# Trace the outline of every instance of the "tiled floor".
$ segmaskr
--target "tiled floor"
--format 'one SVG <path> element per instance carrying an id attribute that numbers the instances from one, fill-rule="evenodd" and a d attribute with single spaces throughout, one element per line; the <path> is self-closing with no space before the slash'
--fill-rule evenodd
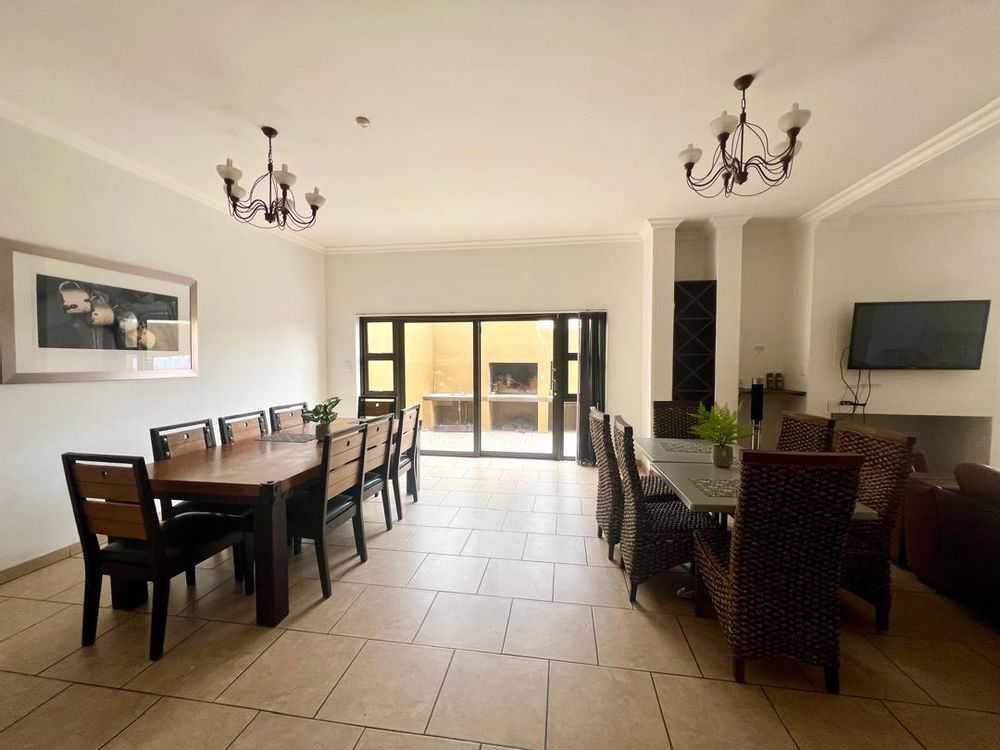
<path id="1" fill-rule="evenodd" d="M 332 598 L 322 600 L 312 549 L 291 560 L 291 615 L 275 630 L 254 627 L 253 599 L 244 597 L 225 558 L 206 562 L 192 590 L 179 577 L 173 585 L 165 656 L 154 665 L 147 661 L 148 614 L 102 610 L 96 645 L 80 649 L 82 560 L 71 558 L 0 586 L 0 748 L 283 747 L 431 750 L 491 748 L 720 748 L 869 747 L 1000 748 L 1000 633 L 899 570 L 890 630 L 876 632 L 871 607 L 843 594 L 842 696 L 826 695 L 819 670 L 790 663 L 750 662 L 746 686 L 731 682 L 728 652 L 716 620 L 694 618 L 692 604 L 673 593 L 691 577 L 679 569 L 641 586 L 635 606 L 593 523 L 595 473 L 568 463 L 507 459 L 425 458 L 419 505 L 406 504 L 404 521 L 386 533 L 379 503 L 365 504 L 371 558 L 364 566 L 355 558 L 349 525 L 331 534 Z"/>

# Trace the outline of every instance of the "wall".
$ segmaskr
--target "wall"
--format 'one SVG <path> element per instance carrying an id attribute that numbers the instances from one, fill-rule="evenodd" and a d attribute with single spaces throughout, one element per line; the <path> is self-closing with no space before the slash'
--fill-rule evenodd
<path id="1" fill-rule="evenodd" d="M 198 283 L 200 375 L 196 378 L 86 383 L 0 385 L 0 513 L 0 570 L 77 541 L 59 456 L 69 450 L 150 455 L 148 428 L 194 418 L 213 417 L 322 395 L 325 372 L 323 257 L 282 239 L 281 235 L 239 225 L 220 212 L 8 122 L 0 121 L 0 237 L 115 259 L 194 277 Z"/>
<path id="2" fill-rule="evenodd" d="M 877 414 L 993 417 L 995 426 L 1000 418 L 1000 397 L 997 356 L 1000 343 L 1000 275 L 996 270 L 1000 224 L 1000 212 L 957 212 L 914 215 L 876 216 L 822 222 L 816 229 L 814 243 L 808 409 L 816 414 L 839 410 L 836 404 L 847 392 L 840 380 L 839 358 L 849 339 L 854 301 L 883 301 L 990 298 L 994 301 L 987 332 L 982 368 L 976 371 L 875 371 L 868 412 Z M 1000 461 L 1000 436 L 994 427 L 990 454 L 995 465 Z"/>
<path id="3" fill-rule="evenodd" d="M 608 310 L 608 409 L 637 423 L 642 412 L 640 392 L 640 294 L 641 248 L 639 241 L 591 244 L 385 253 L 330 255 L 327 259 L 328 390 L 346 399 L 356 398 L 357 316 L 367 314 L 546 312 Z"/>

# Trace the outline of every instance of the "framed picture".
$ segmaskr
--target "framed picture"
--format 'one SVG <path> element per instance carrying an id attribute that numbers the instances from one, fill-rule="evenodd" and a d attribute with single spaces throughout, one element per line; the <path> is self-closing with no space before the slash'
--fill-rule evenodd
<path id="1" fill-rule="evenodd" d="M 177 377 L 189 377 L 197 375 L 196 282 L 190 278 L 118 262 L 0 239 L 0 383 L 25 383 Z"/>

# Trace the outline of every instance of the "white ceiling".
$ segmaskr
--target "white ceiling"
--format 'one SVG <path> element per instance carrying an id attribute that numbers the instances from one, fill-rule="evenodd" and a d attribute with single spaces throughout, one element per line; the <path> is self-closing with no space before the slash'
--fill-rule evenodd
<path id="1" fill-rule="evenodd" d="M 277 126 L 276 160 L 288 162 L 304 190 L 318 184 L 330 199 L 310 237 L 327 246 L 635 232 L 645 217 L 741 214 L 775 218 L 800 214 L 993 100 L 1000 91 L 1000 4 L 994 0 L 879 0 L 866 3 L 788 0 L 692 2 L 640 0 L 435 0 L 380 2 L 222 0 L 125 3 L 118 0 L 5 0 L 0 39 L 0 98 L 119 153 L 195 191 L 223 199 L 214 165 L 230 155 L 249 177 L 263 171 L 266 142 L 257 129 L 262 123 Z M 707 123 L 722 109 L 739 109 L 732 80 L 746 71 L 760 75 L 748 94 L 749 117 L 777 135 L 776 120 L 795 100 L 814 112 L 802 136 L 805 145 L 791 182 L 759 198 L 706 201 L 686 189 L 674 154 L 690 140 L 708 150 Z M 353 123 L 359 113 L 373 121 L 365 131 Z"/>

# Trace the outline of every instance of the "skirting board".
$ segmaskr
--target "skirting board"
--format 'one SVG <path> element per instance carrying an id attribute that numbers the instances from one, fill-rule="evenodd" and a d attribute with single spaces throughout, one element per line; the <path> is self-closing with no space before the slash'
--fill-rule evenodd
<path id="1" fill-rule="evenodd" d="M 79 553 L 81 549 L 80 543 L 74 543 L 65 547 L 40 556 L 0 571 L 0 584 L 3 584 Z"/>

